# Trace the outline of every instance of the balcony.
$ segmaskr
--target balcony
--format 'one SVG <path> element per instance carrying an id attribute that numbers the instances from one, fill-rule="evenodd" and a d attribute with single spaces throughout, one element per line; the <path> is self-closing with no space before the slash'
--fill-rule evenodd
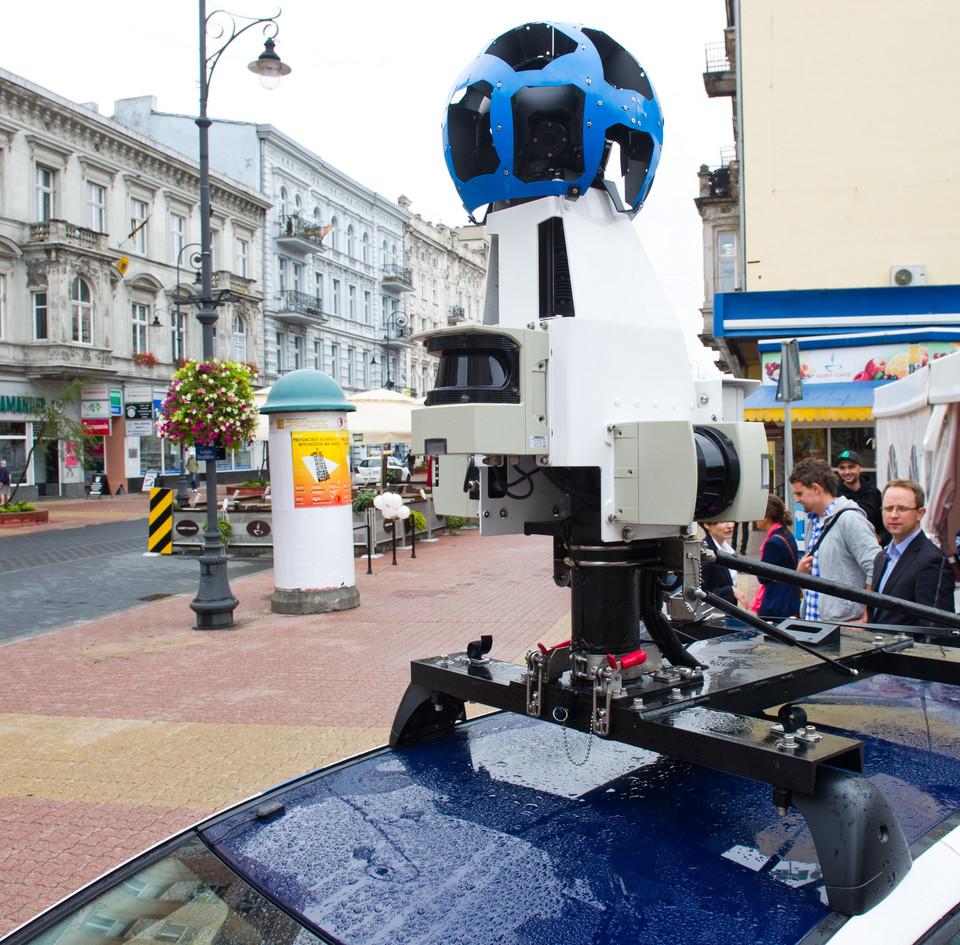
<path id="1" fill-rule="evenodd" d="M 297 216 L 287 216 L 280 219 L 277 241 L 278 245 L 290 252 L 302 255 L 321 252 L 324 248 L 322 243 L 323 229 L 318 223 L 309 221 Z"/>
<path id="2" fill-rule="evenodd" d="M 218 270 L 211 273 L 211 288 L 214 290 L 224 290 L 245 295 L 250 294 L 251 287 L 256 284 L 256 280 L 246 278 L 226 270 Z"/>
<path id="3" fill-rule="evenodd" d="M 302 326 L 317 326 L 328 319 L 323 312 L 323 306 L 322 299 L 294 290 L 286 290 L 280 293 L 279 305 L 275 314 L 277 318 L 291 324 Z"/>
<path id="4" fill-rule="evenodd" d="M 113 360 L 113 354 L 110 349 L 74 343 L 34 342 L 23 348 L 23 366 L 28 377 L 36 379 L 49 377 L 58 378 L 84 377 L 89 378 L 109 378 L 118 375 L 118 369 Z"/>
<path id="5" fill-rule="evenodd" d="M 448 316 L 447 314 L 448 325 L 456 325 L 462 323 L 465 319 L 466 315 L 464 307 L 460 305 L 452 305 L 448 307 Z"/>
<path id="6" fill-rule="evenodd" d="M 709 97 L 730 97 L 736 95 L 736 74 L 732 63 L 730 59 L 726 42 L 708 44 L 705 49 L 706 61 L 706 68 L 703 76 L 705 89 Z"/>
<path id="7" fill-rule="evenodd" d="M 80 227 L 63 220 L 52 219 L 30 225 L 29 238 L 29 243 L 58 243 L 71 245 L 106 254 L 108 246 L 108 235 L 84 227 Z"/>
<path id="8" fill-rule="evenodd" d="M 393 263 L 384 264 L 381 275 L 381 288 L 398 294 L 413 290 L 413 281 L 412 270 Z"/>

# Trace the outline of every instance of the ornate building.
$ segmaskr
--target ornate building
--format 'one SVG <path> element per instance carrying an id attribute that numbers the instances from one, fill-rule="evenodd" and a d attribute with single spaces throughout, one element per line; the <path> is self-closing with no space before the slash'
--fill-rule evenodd
<path id="1" fill-rule="evenodd" d="M 192 160 L 97 113 L 95 106 L 77 104 L 0 69 L 0 458 L 7 459 L 15 482 L 25 470 L 26 494 L 82 495 L 85 477 L 95 470 L 106 473 L 111 490 L 137 488 L 147 469 L 178 473 L 181 456 L 154 436 L 153 411 L 179 361 L 201 355 L 201 332 L 188 297 L 195 291 L 192 257 L 199 249 L 199 173 Z M 216 175 L 212 182 L 214 287 L 228 290 L 231 300 L 219 308 L 218 354 L 262 364 L 264 347 L 260 309 L 258 248 L 268 203 L 254 190 Z M 66 443 L 36 452 L 24 471 L 33 441 L 36 399 L 57 396 L 73 378 L 86 382 L 79 409 L 87 429 L 98 437 L 94 469 L 82 469 Z M 229 455 L 223 468 L 249 468 L 254 461 L 248 450 Z"/>
<path id="2" fill-rule="evenodd" d="M 413 291 L 409 294 L 407 304 L 407 324 L 410 335 L 447 326 L 482 322 L 488 241 L 481 226 L 451 228 L 423 220 L 419 214 L 411 214 L 406 226 L 405 247 L 407 264 L 410 268 Z M 410 379 L 409 392 L 414 396 L 423 397 L 434 385 L 437 359 L 427 353 L 422 344 L 415 342 L 400 349 L 407 360 L 407 375 Z M 407 197 L 399 197 L 399 205 L 408 211 L 412 203 Z"/>

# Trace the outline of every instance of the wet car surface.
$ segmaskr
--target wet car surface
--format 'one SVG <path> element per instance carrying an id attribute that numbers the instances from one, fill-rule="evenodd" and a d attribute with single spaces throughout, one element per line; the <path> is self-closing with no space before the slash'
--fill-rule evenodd
<path id="1" fill-rule="evenodd" d="M 130 865 L 12 935 L 11 942 L 83 943 L 94 929 L 103 941 L 141 940 L 235 942 L 451 943 L 764 942 L 824 941 L 847 921 L 827 907 L 816 852 L 805 822 L 795 809 L 779 817 L 768 786 L 515 715 L 497 713 L 460 726 L 451 734 L 402 750 L 379 750 L 295 780 L 215 818 Z M 828 730 L 865 739 L 867 776 L 885 793 L 917 855 L 924 839 L 953 827 L 960 801 L 960 691 L 947 685 L 878 677 L 805 700 L 811 718 Z"/>

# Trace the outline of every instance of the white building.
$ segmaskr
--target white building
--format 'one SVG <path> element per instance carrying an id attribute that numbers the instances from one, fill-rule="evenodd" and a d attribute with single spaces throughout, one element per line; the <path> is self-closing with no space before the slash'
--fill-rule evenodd
<path id="1" fill-rule="evenodd" d="M 407 335 L 459 324 L 476 324 L 482 321 L 488 242 L 482 226 L 451 228 L 423 220 L 419 214 L 411 214 L 406 227 L 405 244 L 406 261 L 411 271 L 413 290 L 407 297 Z M 404 344 L 391 351 L 391 357 L 408 359 L 409 394 L 422 397 L 434 386 L 438 359 L 428 354 L 421 343 Z M 402 208 L 409 210 L 411 203 L 405 196 L 398 201 Z"/>
<path id="2" fill-rule="evenodd" d="M 111 490 L 138 488 L 145 470 L 179 473 L 179 451 L 163 448 L 153 433 L 153 405 L 162 397 L 179 360 L 201 356 L 201 330 L 187 297 L 194 291 L 191 258 L 199 248 L 199 173 L 194 161 L 97 113 L 95 106 L 79 105 L 0 69 L 0 453 L 18 480 L 33 441 L 36 399 L 59 395 L 66 382 L 79 378 L 87 384 L 80 412 L 99 439 L 95 470 L 106 472 Z M 255 190 L 215 174 L 211 182 L 214 284 L 236 299 L 219 307 L 218 354 L 263 363 L 258 254 L 267 202 Z M 82 495 L 85 473 L 65 444 L 35 455 L 25 474 L 24 498 L 41 494 Z M 224 470 L 249 468 L 254 461 L 248 450 L 229 455 Z"/>
<path id="3" fill-rule="evenodd" d="M 262 251 L 264 279 L 263 332 L 266 343 L 264 383 L 271 384 L 280 374 L 305 367 L 318 368 L 336 379 L 347 394 L 384 385 L 388 377 L 397 388 L 410 387 L 407 358 L 385 352 L 385 335 L 396 330 L 406 294 L 413 289 L 411 274 L 404 260 L 404 229 L 408 214 L 395 203 L 358 183 L 270 125 L 215 120 L 210 128 L 210 164 L 244 185 L 259 190 L 271 204 Z M 195 154 L 197 143 L 193 118 L 157 112 L 152 96 L 117 101 L 115 119 L 169 146 Z"/>

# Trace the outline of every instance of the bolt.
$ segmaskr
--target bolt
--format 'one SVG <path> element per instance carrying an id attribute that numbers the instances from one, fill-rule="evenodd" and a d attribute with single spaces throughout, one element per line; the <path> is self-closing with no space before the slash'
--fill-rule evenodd
<path id="1" fill-rule="evenodd" d="M 793 733 L 785 733 L 782 740 L 776 744 L 778 749 L 784 751 L 795 751 L 799 746 Z"/>
<path id="2" fill-rule="evenodd" d="M 639 697 L 635 697 L 632 702 L 632 708 L 636 710 L 641 710 L 645 707 L 643 698 Z"/>
<path id="3" fill-rule="evenodd" d="M 679 687 L 673 687 L 670 691 L 668 698 L 672 701 L 682 701 L 683 695 Z"/>
<path id="4" fill-rule="evenodd" d="M 709 401 L 709 396 L 705 393 L 701 393 L 699 397 L 699 401 L 701 405 L 706 405 Z"/>
<path id="5" fill-rule="evenodd" d="M 501 508 L 499 514 L 501 518 L 502 519 L 506 519 L 508 516 L 508 510 L 505 508 Z"/>
<path id="6" fill-rule="evenodd" d="M 489 510 L 484 510 L 483 515 L 484 518 L 488 518 L 489 516 Z"/>

